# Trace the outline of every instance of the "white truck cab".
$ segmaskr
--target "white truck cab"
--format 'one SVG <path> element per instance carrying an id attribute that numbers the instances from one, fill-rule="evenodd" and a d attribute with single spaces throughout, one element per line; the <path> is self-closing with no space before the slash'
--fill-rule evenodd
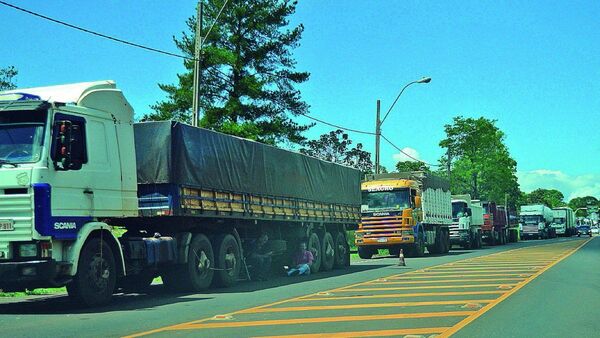
<path id="1" fill-rule="evenodd" d="M 0 287 L 3 291 L 44 286 L 48 284 L 62 285 L 76 274 L 82 248 L 91 238 L 102 236 L 115 252 L 120 252 L 118 241 L 109 231 L 110 227 L 100 221 L 104 218 L 134 216 L 138 215 L 135 154 L 133 146 L 133 110 L 113 81 L 99 81 L 67 85 L 22 89 L 0 92 Z M 104 276 L 108 273 L 125 274 L 122 256 L 116 271 L 101 271 Z M 102 270 L 102 257 L 96 261 L 98 269 Z"/>

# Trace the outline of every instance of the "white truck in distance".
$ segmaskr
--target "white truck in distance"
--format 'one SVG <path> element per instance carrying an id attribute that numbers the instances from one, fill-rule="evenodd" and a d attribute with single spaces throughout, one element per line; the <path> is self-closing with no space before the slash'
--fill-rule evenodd
<path id="1" fill-rule="evenodd" d="M 521 238 L 526 239 L 530 238 L 541 239 L 545 239 L 555 237 L 556 234 L 554 230 L 550 225 L 553 219 L 553 214 L 552 209 L 544 205 L 525 205 L 521 206 L 520 219 L 520 224 Z"/>
<path id="2" fill-rule="evenodd" d="M 473 248 L 477 249 L 482 247 L 482 240 L 481 227 L 484 221 L 483 216 L 483 208 L 478 200 L 471 200 L 471 196 L 467 193 L 462 195 L 452 195 L 452 223 L 450 226 L 450 235 L 451 245 L 459 245 L 464 248 L 468 249 Z"/>
<path id="3" fill-rule="evenodd" d="M 555 231 L 558 236 L 565 236 L 569 237 L 577 233 L 575 222 L 575 215 L 572 209 L 567 207 L 562 207 L 560 208 L 553 208 L 553 220 L 551 226 Z"/>

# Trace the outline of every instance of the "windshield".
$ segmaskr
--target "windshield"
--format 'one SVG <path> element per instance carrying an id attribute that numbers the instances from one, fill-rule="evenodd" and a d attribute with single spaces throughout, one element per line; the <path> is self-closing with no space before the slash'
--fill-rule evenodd
<path id="1" fill-rule="evenodd" d="M 452 217 L 454 218 L 463 217 L 465 212 L 466 212 L 467 206 L 465 202 L 453 202 L 452 205 Z"/>
<path id="2" fill-rule="evenodd" d="M 557 224 L 561 224 L 566 223 L 565 221 L 567 220 L 564 218 L 554 218 L 553 221 L 553 223 Z"/>
<path id="3" fill-rule="evenodd" d="M 46 113 L 39 111 L 6 111 L 0 113 L 0 161 L 15 163 L 31 163 L 39 161 L 41 157 L 41 151 L 43 143 L 43 139 Z"/>
<path id="4" fill-rule="evenodd" d="M 385 209 L 401 210 L 410 207 L 410 199 L 408 188 L 399 190 L 380 192 L 362 192 L 362 210 L 387 210 Z"/>
<path id="5" fill-rule="evenodd" d="M 525 223 L 537 223 L 542 222 L 541 217 L 542 216 L 536 215 L 525 215 L 527 216 L 522 216 L 522 222 Z"/>

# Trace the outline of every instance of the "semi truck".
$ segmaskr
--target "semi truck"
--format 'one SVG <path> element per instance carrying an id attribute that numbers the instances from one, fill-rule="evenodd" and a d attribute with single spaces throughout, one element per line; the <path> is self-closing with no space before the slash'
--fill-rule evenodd
<path id="1" fill-rule="evenodd" d="M 367 175 L 361 186 L 362 195 L 361 218 L 358 229 L 355 233 L 355 243 L 358 249 L 359 256 L 364 259 L 369 259 L 381 249 L 388 249 L 391 255 L 398 255 L 401 249 L 409 256 L 423 256 L 426 247 L 431 254 L 440 254 L 447 253 L 450 249 L 449 227 L 452 222 L 452 211 L 451 196 L 448 182 L 431 174 L 422 172 L 402 172 L 385 174 Z"/>
<path id="2" fill-rule="evenodd" d="M 198 293 L 209 287 L 228 287 L 249 274 L 243 249 L 266 233 L 275 251 L 285 258 L 304 240 L 315 257 L 312 272 L 347 266 L 350 258 L 345 229 L 356 228 L 360 217 L 360 171 L 271 146 L 171 121 L 134 123 L 134 111 L 114 81 L 98 81 L 0 92 L 0 289 L 6 291 L 65 286 L 70 296 L 88 306 L 106 304 L 117 290 L 136 291 L 148 286 L 156 276 L 161 276 L 166 287 Z M 117 237 L 113 227 L 123 227 L 124 235 Z"/>
<path id="3" fill-rule="evenodd" d="M 452 223 L 450 226 L 450 239 L 451 245 L 458 245 L 466 249 L 474 248 L 475 249 L 481 248 L 482 242 L 482 235 L 481 228 L 484 222 L 483 215 L 483 209 L 478 200 L 471 200 L 471 197 L 468 193 L 463 195 L 452 195 Z"/>
<path id="4" fill-rule="evenodd" d="M 522 205 L 520 211 L 520 224 L 521 238 L 526 239 L 530 238 L 541 239 L 545 239 L 555 237 L 556 234 L 550 225 L 553 219 L 553 214 L 552 209 L 544 205 Z"/>
<path id="5" fill-rule="evenodd" d="M 485 201 L 480 203 L 484 210 L 484 224 L 482 227 L 482 231 L 483 241 L 490 245 L 503 245 L 507 243 L 508 234 L 507 215 L 506 206 L 498 206 L 494 201 Z"/>
<path id="6" fill-rule="evenodd" d="M 551 225 L 554 230 L 558 236 L 564 236 L 569 237 L 575 235 L 577 231 L 575 223 L 575 215 L 572 209 L 568 207 L 562 207 L 558 208 L 552 208 L 553 215 L 553 219 Z"/>

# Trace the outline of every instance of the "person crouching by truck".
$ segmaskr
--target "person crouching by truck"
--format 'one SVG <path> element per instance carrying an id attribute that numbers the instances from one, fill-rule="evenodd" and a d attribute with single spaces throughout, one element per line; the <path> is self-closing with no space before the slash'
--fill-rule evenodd
<path id="1" fill-rule="evenodd" d="M 287 273 L 288 276 L 305 275 L 310 275 L 310 268 L 313 262 L 314 258 L 312 253 L 308 249 L 307 251 L 307 246 L 305 242 L 301 242 L 299 246 L 298 250 L 294 256 L 294 262 L 293 260 L 294 267 L 288 270 Z"/>
<path id="2" fill-rule="evenodd" d="M 251 243 L 247 249 L 247 264 L 252 267 L 251 271 L 253 279 L 263 281 L 268 279 L 271 269 L 273 252 L 268 250 L 267 245 L 269 238 L 267 234 L 263 233 L 260 237 Z"/>

